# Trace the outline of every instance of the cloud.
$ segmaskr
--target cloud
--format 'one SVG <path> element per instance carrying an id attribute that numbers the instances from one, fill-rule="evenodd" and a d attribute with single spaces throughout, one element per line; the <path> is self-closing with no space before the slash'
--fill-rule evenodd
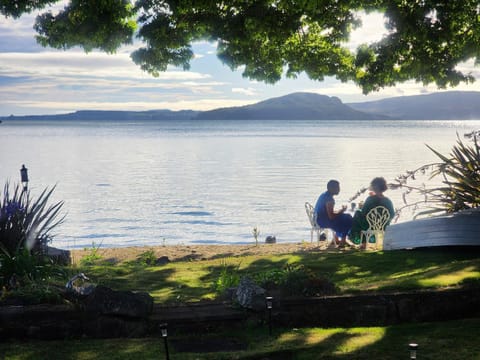
<path id="1" fill-rule="evenodd" d="M 25 100 L 17 100 L 6 103 L 6 105 L 33 109 L 38 112 L 40 110 L 46 110 L 40 113 L 65 113 L 88 109 L 89 110 L 111 110 L 134 111 L 145 111 L 155 109 L 184 110 L 197 110 L 201 111 L 214 109 L 224 107 L 239 106 L 253 103 L 256 101 L 246 102 L 242 100 L 224 99 L 203 99 L 199 100 L 190 98 L 178 99 L 178 96 L 176 101 L 150 101 L 129 101 L 125 102 L 91 101 L 86 102 L 78 101 L 58 101 L 53 100 L 47 101 Z"/>
<path id="2" fill-rule="evenodd" d="M 257 96 L 258 94 L 257 90 L 249 87 L 250 88 L 232 88 L 232 91 L 233 93 L 237 93 L 249 96 Z"/>
<path id="3" fill-rule="evenodd" d="M 385 19 L 383 14 L 379 12 L 373 12 L 368 14 L 362 11 L 357 13 L 358 17 L 361 19 L 362 23 L 361 27 L 357 28 L 351 33 L 349 41 L 347 47 L 352 51 L 356 50 L 359 45 L 367 43 L 368 44 L 376 42 L 382 39 L 383 36 L 387 34 L 387 30 L 384 24 L 385 23 Z"/>
<path id="4" fill-rule="evenodd" d="M 119 77 L 137 79 L 153 79 L 151 75 L 144 72 L 132 62 L 128 54 L 120 54 L 112 55 L 96 52 L 87 54 L 79 51 L 75 52 L 72 51 L 68 52 L 17 53 L 0 53 L 0 75 L 19 76 L 46 76 L 79 77 L 85 76 L 90 77 Z M 170 70 L 161 74 L 155 79 L 164 80 L 195 80 L 209 78 L 211 75 L 193 72 Z"/>
<path id="5" fill-rule="evenodd" d="M 60 109 L 70 111 L 93 108 L 125 110 L 138 108 L 144 110 L 157 106 L 159 100 L 162 100 L 165 108 L 179 109 L 181 103 L 177 101 L 179 96 L 186 96 L 190 99 L 183 104 L 193 105 L 196 110 L 207 106 L 215 101 L 199 101 L 197 97 L 217 97 L 223 93 L 219 88 L 226 86 L 225 82 L 213 79 L 211 75 L 198 72 L 179 71 L 174 69 L 162 73 L 156 78 L 141 71 L 130 59 L 128 54 L 107 55 L 102 53 L 64 52 L 43 52 L 41 53 L 0 53 L 0 116 L 14 112 L 16 114 L 30 114 L 36 109 Z M 12 111 L 16 106 L 22 111 Z M 170 103 L 169 107 L 165 105 L 167 99 Z M 63 99 L 60 104 L 57 99 Z M 224 104 L 223 99 L 218 102 Z"/>

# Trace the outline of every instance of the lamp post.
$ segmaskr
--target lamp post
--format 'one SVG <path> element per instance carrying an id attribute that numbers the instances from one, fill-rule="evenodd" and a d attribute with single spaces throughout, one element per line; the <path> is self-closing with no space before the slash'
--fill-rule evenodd
<path id="1" fill-rule="evenodd" d="M 417 359 L 417 354 L 418 344 L 414 343 L 410 343 L 409 345 L 410 355 L 410 359 Z"/>
<path id="2" fill-rule="evenodd" d="M 23 186 L 23 190 L 25 193 L 28 189 L 28 184 L 29 180 L 28 175 L 28 170 L 23 163 L 21 170 L 20 168 L 21 181 Z"/>
<path id="3" fill-rule="evenodd" d="M 164 340 L 164 344 L 166 357 L 166 360 L 169 360 L 169 355 L 167 339 L 168 334 L 167 333 L 167 323 L 163 323 L 161 324 L 160 325 L 161 335 Z"/>
<path id="4" fill-rule="evenodd" d="M 271 314 L 273 306 L 273 297 L 269 296 L 265 297 L 266 307 L 268 311 L 268 321 L 269 331 L 269 335 L 272 335 L 272 327 Z"/>

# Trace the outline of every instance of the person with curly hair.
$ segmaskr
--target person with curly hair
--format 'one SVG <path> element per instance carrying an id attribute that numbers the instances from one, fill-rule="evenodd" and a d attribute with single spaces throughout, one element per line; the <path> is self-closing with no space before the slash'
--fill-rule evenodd
<path id="1" fill-rule="evenodd" d="M 370 210 L 378 206 L 384 206 L 390 212 L 390 220 L 394 218 L 395 212 L 393 204 L 391 200 L 383 194 L 388 188 L 386 181 L 383 177 L 375 177 L 370 184 L 370 191 L 369 195 L 364 202 L 354 214 L 352 226 L 349 238 L 355 243 L 360 244 L 360 235 L 362 230 L 368 230 L 369 225 L 366 219 L 366 216 Z M 363 242 L 360 248 L 365 248 L 367 243 Z"/>

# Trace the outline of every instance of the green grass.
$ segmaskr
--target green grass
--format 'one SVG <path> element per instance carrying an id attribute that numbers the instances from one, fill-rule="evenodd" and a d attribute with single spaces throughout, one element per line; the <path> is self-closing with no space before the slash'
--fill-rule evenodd
<path id="1" fill-rule="evenodd" d="M 251 256 L 220 258 L 213 260 L 174 262 L 161 266 L 150 266 L 144 263 L 122 263 L 113 265 L 105 262 L 90 266 L 83 266 L 75 270 L 85 272 L 95 283 L 105 285 L 118 290 L 127 290 L 148 291 L 158 303 L 172 304 L 180 302 L 190 302 L 215 299 L 218 294 L 214 291 L 215 285 L 227 265 L 240 276 L 247 275 L 253 276 L 261 273 L 283 268 L 287 264 L 302 264 L 319 276 L 324 277 L 335 283 L 340 293 L 356 293 L 363 292 L 424 289 L 438 288 L 456 286 L 466 283 L 480 283 L 480 248 L 437 248 L 437 249 L 409 250 L 381 252 L 360 252 L 356 251 L 337 253 L 310 252 L 306 253 L 275 256 Z"/>
<path id="2" fill-rule="evenodd" d="M 219 258 L 214 260 L 174 262 L 161 266 L 149 265 L 150 261 L 127 262 L 115 264 L 100 260 L 91 265 L 83 265 L 70 270 L 74 272 L 83 271 L 97 284 L 102 284 L 118 290 L 136 290 L 149 292 L 157 303 L 172 304 L 214 299 L 219 295 L 213 290 L 217 281 L 227 268 L 239 275 L 253 275 L 283 268 L 287 264 L 303 265 L 319 276 L 327 278 L 335 283 L 341 293 L 350 293 L 437 288 L 480 284 L 480 248 L 437 248 L 410 251 L 325 253 L 313 252 L 276 256 L 251 256 Z M 171 359 L 181 360 L 262 359 L 408 359 L 408 343 L 416 341 L 419 345 L 419 359 L 480 359 L 480 344 L 478 337 L 480 319 L 468 319 L 456 321 L 431 323 L 417 323 L 385 327 L 324 329 L 320 328 L 274 329 L 273 336 L 269 336 L 266 327 L 256 324 L 246 324 L 241 330 L 226 330 L 220 333 L 209 333 L 194 336 L 178 333 L 169 335 Z M 0 358 L 19 360 L 56 359 L 109 359 L 165 359 L 163 342 L 157 338 L 139 339 L 85 339 L 58 341 L 23 341 L 0 342 Z M 206 353 L 194 348 L 193 341 L 207 341 L 216 339 L 221 344 L 233 338 L 246 346 L 242 351 Z M 190 353 L 181 352 L 176 343 L 188 345 Z"/>
<path id="3" fill-rule="evenodd" d="M 393 360 L 409 358 L 408 343 L 415 342 L 419 344 L 418 359 L 439 359 L 460 360 L 479 359 L 480 345 L 478 338 L 478 330 L 480 326 L 480 319 L 466 319 L 457 321 L 400 325 L 384 327 L 358 328 L 336 328 L 330 329 L 314 328 L 292 329 L 274 329 L 272 337 L 268 335 L 268 331 L 263 327 L 247 327 L 242 331 L 184 337 L 178 335 L 169 337 L 169 350 L 171 359 L 180 360 L 209 359 L 213 360 L 228 359 L 321 359 L 355 359 L 362 360 L 372 359 Z M 86 360 L 165 359 L 163 341 L 157 337 L 144 339 L 119 339 L 97 340 L 86 339 L 61 341 L 37 341 L 6 343 L 0 343 L 0 354 L 7 360 L 67 359 Z M 245 345 L 245 350 L 230 352 L 201 352 L 191 344 L 205 342 L 213 339 L 220 343 L 233 339 Z M 178 352 L 178 344 L 185 344 L 191 352 Z"/>

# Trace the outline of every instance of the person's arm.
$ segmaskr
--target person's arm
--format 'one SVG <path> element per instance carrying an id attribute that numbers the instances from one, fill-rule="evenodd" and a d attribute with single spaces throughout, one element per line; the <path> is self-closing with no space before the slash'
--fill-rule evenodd
<path id="1" fill-rule="evenodd" d="M 336 212 L 334 210 L 334 201 L 330 201 L 326 203 L 326 208 L 327 214 L 330 220 L 332 220 L 337 216 L 340 214 L 344 213 L 346 209 L 346 206 L 343 206 L 342 209 Z"/>
<path id="2" fill-rule="evenodd" d="M 326 208 L 326 211 L 329 219 L 331 220 L 335 218 L 334 209 L 334 202 L 332 201 L 330 201 L 325 204 Z"/>
<path id="3" fill-rule="evenodd" d="M 388 202 L 387 203 L 387 207 L 390 213 L 390 222 L 395 216 L 395 210 L 393 204 L 391 200 L 387 198 Z"/>

